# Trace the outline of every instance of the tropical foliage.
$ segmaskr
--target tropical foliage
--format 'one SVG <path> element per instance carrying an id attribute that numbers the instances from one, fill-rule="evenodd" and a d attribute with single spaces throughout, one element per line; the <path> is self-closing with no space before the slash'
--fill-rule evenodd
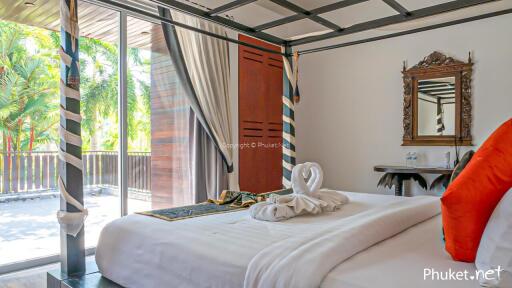
<path id="1" fill-rule="evenodd" d="M 58 33 L 18 24 L 0 21 L 0 128 L 2 151 L 14 152 L 40 150 L 57 150 L 58 141 L 60 61 L 57 53 L 60 41 Z M 83 150 L 116 150 L 118 139 L 118 45 L 100 40 L 80 37 L 81 102 Z M 150 102 L 149 75 L 150 59 L 148 51 L 129 48 L 128 97 L 129 150 L 134 151 L 150 151 Z"/>
<path id="2" fill-rule="evenodd" d="M 58 58 L 47 52 L 55 46 L 54 40 L 47 34 L 37 30 L 27 29 L 17 25 L 0 21 L 0 133 L 2 133 L 2 151 L 31 151 L 35 146 L 55 142 L 55 125 L 58 121 L 58 99 L 53 99 L 58 93 L 58 81 L 53 80 L 59 77 L 58 64 Z"/>

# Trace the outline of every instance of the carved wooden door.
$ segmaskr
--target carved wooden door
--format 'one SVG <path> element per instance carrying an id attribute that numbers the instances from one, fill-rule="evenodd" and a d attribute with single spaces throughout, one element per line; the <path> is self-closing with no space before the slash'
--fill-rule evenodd
<path id="1" fill-rule="evenodd" d="M 282 174 L 282 147 L 282 121 L 283 63 L 281 57 L 282 56 L 239 45 L 239 163 L 239 180 L 241 190 L 257 193 L 267 192 L 281 188 Z M 279 51 L 279 47 L 240 34 L 239 40 Z"/>

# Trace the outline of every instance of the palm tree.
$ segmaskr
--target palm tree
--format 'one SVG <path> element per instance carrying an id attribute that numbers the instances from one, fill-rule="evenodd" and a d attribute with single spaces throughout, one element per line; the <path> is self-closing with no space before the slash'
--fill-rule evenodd
<path id="1" fill-rule="evenodd" d="M 0 129 L 2 133 L 2 139 L 3 151 L 8 151 L 8 145 L 12 136 L 10 132 L 13 127 L 11 120 L 11 114 L 17 110 L 16 101 L 13 101 L 11 93 L 11 87 L 15 84 L 15 80 L 9 70 L 13 68 L 13 60 L 19 59 L 22 52 L 20 45 L 20 42 L 22 38 L 22 32 L 18 29 L 14 29 L 4 24 L 0 28 L 2 28 L 2 32 L 0 36 L 0 67 L 1 71 L 0 78 L 0 104 L 3 104 L 0 108 Z"/>
<path id="2" fill-rule="evenodd" d="M 10 177 L 11 157 L 12 132 L 16 124 L 13 116 L 19 109 L 19 104 L 14 93 L 18 80 L 12 72 L 16 60 L 21 58 L 21 54 L 24 52 L 20 45 L 22 34 L 20 30 L 7 27 L 9 29 L 1 29 L 3 30 L 0 36 L 0 66 L 2 72 L 0 76 L 0 100 L 2 104 L 0 116 L 0 120 L 2 135 L 2 147 L 5 152 L 4 157 L 4 166 L 9 174 L 5 176 Z M 3 24 L 1 28 L 6 28 Z"/>
<path id="3" fill-rule="evenodd" d="M 57 144 L 59 138 L 57 130 L 59 118 L 59 57 L 56 52 L 60 42 L 58 33 L 8 22 L 0 21 L 0 118 L 1 150 L 7 153 L 3 159 L 10 159 L 3 167 L 10 171 L 11 153 L 16 152 L 19 170 L 20 152 L 38 150 L 45 144 Z M 117 119 L 118 71 L 118 49 L 116 45 L 99 40 L 80 37 L 81 85 L 82 134 L 84 141 L 84 149 L 105 149 L 114 150 L 118 143 Z M 147 77 L 150 65 L 150 59 L 137 48 L 128 48 L 130 69 L 127 83 L 129 142 L 136 149 L 149 150 L 150 140 L 150 89 Z M 103 125 L 102 120 L 114 125 L 115 129 L 108 129 Z"/>
<path id="4" fill-rule="evenodd" d="M 20 172 L 20 161 L 23 141 L 28 143 L 31 152 L 35 138 L 36 130 L 40 134 L 41 125 L 45 125 L 44 131 L 58 122 L 57 113 L 53 112 L 59 110 L 46 110 L 58 103 L 58 78 L 53 77 L 52 71 L 58 68 L 58 64 L 52 62 L 52 58 L 41 58 L 30 55 L 23 42 L 29 33 L 19 25 L 11 23 L 2 22 L 0 26 L 0 64 L 1 70 L 0 83 L 0 130 L 2 134 L 3 150 L 7 152 L 7 169 L 11 166 L 9 153 L 16 152 L 17 176 Z"/>
<path id="5" fill-rule="evenodd" d="M 100 123 L 101 119 L 108 119 L 117 124 L 118 70 L 118 51 L 117 46 L 96 39 L 82 38 L 80 44 L 81 58 L 81 76 L 82 106 L 83 120 L 82 125 L 83 131 L 86 136 L 84 146 L 92 150 L 103 149 L 114 150 L 118 143 L 118 129 L 107 129 L 101 143 L 98 140 L 101 134 Z M 149 84 L 140 79 L 136 79 L 131 71 L 128 71 L 127 80 L 128 122 L 128 135 L 130 142 L 136 142 L 140 139 L 146 139 L 145 146 L 149 149 L 150 119 L 150 95 Z M 130 70 L 136 70 L 147 69 L 150 65 L 148 60 L 141 57 L 140 50 L 131 47 L 128 51 Z"/>
<path id="6" fill-rule="evenodd" d="M 85 133 L 85 139 L 91 141 L 88 143 L 91 150 L 100 150 L 100 145 L 99 141 L 101 129 L 100 120 L 105 119 L 112 118 L 116 119 L 117 111 L 118 71 L 117 48 L 115 45 L 95 39 L 81 37 L 80 40 L 81 64 L 81 95 L 82 99 L 81 104 L 81 108 L 83 116 L 82 127 Z"/>

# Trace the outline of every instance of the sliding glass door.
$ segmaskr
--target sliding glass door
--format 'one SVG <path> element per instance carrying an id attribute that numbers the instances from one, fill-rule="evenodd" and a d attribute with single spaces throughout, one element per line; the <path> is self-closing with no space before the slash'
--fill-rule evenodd
<path id="1" fill-rule="evenodd" d="M 128 16 L 127 21 L 128 70 L 127 77 L 127 136 L 128 144 L 127 169 L 128 191 L 127 195 L 128 213 L 188 204 L 192 202 L 189 191 L 189 106 L 181 88 L 166 45 L 161 25 Z"/>
<path id="2" fill-rule="evenodd" d="M 79 0 L 78 14 L 80 30 L 80 58 L 83 178 L 85 207 L 90 211 L 85 223 L 85 245 L 92 254 L 102 228 L 109 222 L 128 213 L 192 204 L 194 199 L 190 190 L 190 161 L 191 115 L 190 108 L 172 63 L 160 24 L 140 19 L 115 10 Z M 28 8 L 50 16 L 46 20 L 27 17 L 20 20 L 10 14 L 0 16 L 11 21 L 0 21 L 0 79 L 0 148 L 0 273 L 58 261 L 60 230 L 55 214 L 59 207 L 60 195 L 57 187 L 59 136 L 59 78 L 60 59 L 57 53 L 60 44 L 59 1 L 44 1 Z M 27 78 L 22 72 L 30 72 L 34 77 Z M 13 43 L 11 53 L 5 48 Z"/>
<path id="3" fill-rule="evenodd" d="M 60 228 L 55 215 L 59 208 L 60 195 L 57 187 L 59 134 L 59 103 L 60 99 L 59 82 L 60 59 L 57 53 L 60 43 L 59 1 L 43 1 L 33 6 L 23 6 L 28 16 L 20 18 L 13 12 L 1 16 L 0 27 L 0 130 L 1 136 L 0 167 L 0 273 L 57 260 L 60 249 Z M 118 98 L 119 12 L 84 2 L 79 2 L 80 50 L 81 103 L 84 176 L 85 206 L 90 210 L 85 225 L 85 243 L 87 248 L 96 246 L 99 233 L 106 223 L 120 216 L 120 195 L 118 185 L 119 174 L 117 165 L 119 141 L 117 104 Z M 35 17 L 44 13 L 45 17 Z"/>
<path id="4" fill-rule="evenodd" d="M 85 223 L 85 247 L 95 247 L 102 228 L 109 222 L 120 217 L 120 191 L 118 183 L 119 173 L 118 165 L 119 149 L 118 115 L 119 83 L 119 57 L 120 53 L 119 36 L 119 27 L 120 13 L 107 8 L 89 4 L 84 2 L 79 2 L 79 25 L 82 36 L 80 40 L 80 59 L 82 135 L 82 147 L 84 195 L 85 206 L 90 211 Z"/>

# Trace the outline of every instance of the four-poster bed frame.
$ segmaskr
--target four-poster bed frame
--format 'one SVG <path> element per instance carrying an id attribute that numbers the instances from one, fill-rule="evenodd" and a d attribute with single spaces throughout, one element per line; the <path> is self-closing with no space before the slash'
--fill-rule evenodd
<path id="1" fill-rule="evenodd" d="M 264 51 L 281 55 L 288 58 L 291 64 L 292 51 L 294 47 L 379 28 L 390 25 L 402 23 L 491 2 L 497 0 L 462 0 L 452 1 L 415 10 L 409 10 L 400 4 L 400 0 L 381 0 L 396 11 L 395 15 L 365 22 L 346 27 L 342 27 L 326 19 L 320 15 L 365 2 L 369 0 L 344 0 L 310 10 L 305 9 L 287 0 L 269 0 L 272 2 L 292 12 L 293 15 L 251 27 L 234 21 L 220 15 L 227 12 L 247 5 L 257 0 L 235 0 L 207 11 L 176 0 L 152 0 L 156 5 L 178 11 L 213 22 L 239 32 L 283 47 L 282 53 L 183 24 L 163 17 L 125 2 L 110 0 L 90 0 L 90 2 L 102 4 L 120 10 L 125 17 L 127 13 L 159 21 L 239 45 L 243 45 Z M 94 267 L 85 267 L 84 231 L 82 227 L 76 238 L 61 231 L 61 271 L 48 273 L 48 287 L 120 287 L 100 277 Z M 410 34 L 505 14 L 512 13 L 512 9 L 504 10 L 419 28 L 343 43 L 298 51 L 298 54 L 307 54 L 374 41 Z M 308 19 L 331 30 L 321 35 L 307 36 L 292 40 L 286 40 L 265 32 L 265 30 L 304 19 Z M 69 15 L 70 19 L 61 20 L 61 45 L 65 53 L 72 58 L 73 63 L 78 63 L 78 39 L 66 30 L 67 21 L 77 21 L 77 0 L 61 0 L 61 9 L 69 9 L 61 12 L 61 15 Z M 83 204 L 82 172 L 74 166 L 61 160 L 60 171 L 68 193 L 79 202 Z M 64 110 L 76 114 L 80 114 L 80 103 L 62 92 L 61 98 L 61 105 Z M 61 73 L 63 82 L 66 87 L 78 90 L 79 78 L 68 77 L 71 69 L 68 65 L 62 64 Z M 81 158 L 81 148 L 68 141 L 65 136 L 61 139 L 60 150 L 77 158 Z M 61 126 L 65 131 L 80 136 L 80 124 L 75 120 L 62 117 Z M 283 80 L 283 96 L 293 103 L 292 88 L 285 74 Z M 126 24 L 121 16 L 121 45 L 126 47 Z M 120 126 L 122 133 L 126 133 L 126 109 L 121 109 Z M 283 114 L 293 122 L 294 118 L 293 108 L 283 104 Z M 284 123 L 283 131 L 294 137 L 294 128 L 291 123 Z M 71 206 L 63 200 L 61 206 L 62 211 L 77 212 L 76 208 Z M 294 166 L 296 157 L 283 154 L 283 160 Z M 126 71 L 126 63 L 121 59 L 119 71 Z M 126 107 L 126 104 L 120 96 L 120 107 Z M 126 143 L 121 143 L 121 150 L 126 150 Z M 120 167 L 124 166 L 123 157 L 120 157 Z M 121 58 L 125 56 L 121 48 Z M 89 282 L 83 279 L 88 276 Z M 126 79 L 120 79 L 121 83 Z"/>

